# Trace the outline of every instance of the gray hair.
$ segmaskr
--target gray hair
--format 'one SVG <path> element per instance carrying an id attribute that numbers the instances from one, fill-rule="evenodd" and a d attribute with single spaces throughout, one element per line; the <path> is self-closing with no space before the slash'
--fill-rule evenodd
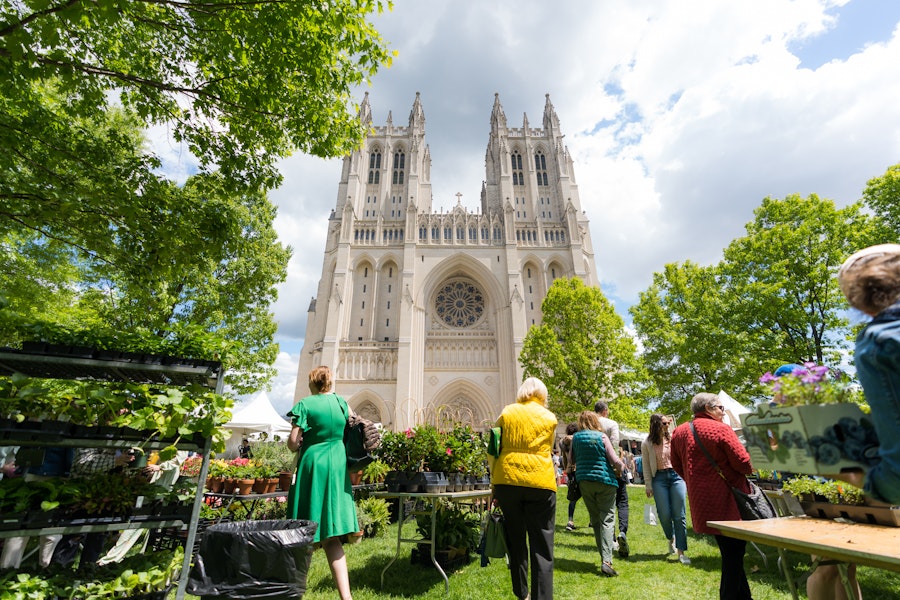
<path id="1" fill-rule="evenodd" d="M 719 404 L 718 395 L 706 392 L 702 392 L 697 394 L 692 398 L 690 407 L 692 412 L 696 414 L 704 412 L 708 407 Z"/>
<path id="2" fill-rule="evenodd" d="M 539 379 L 535 377 L 528 377 L 521 385 L 517 393 L 517 402 L 524 402 L 532 398 L 536 398 L 540 400 L 545 407 L 547 405 L 548 391 L 545 384 Z"/>

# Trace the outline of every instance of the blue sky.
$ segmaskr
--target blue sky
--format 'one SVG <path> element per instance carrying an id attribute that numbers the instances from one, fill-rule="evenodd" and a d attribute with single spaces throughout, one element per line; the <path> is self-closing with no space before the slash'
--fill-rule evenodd
<path id="1" fill-rule="evenodd" d="M 757 0 L 736 3 L 717 0 L 603 0 L 488 2 L 395 0 L 393 11 L 372 19 L 398 54 L 392 67 L 377 74 L 370 86 L 359 89 L 358 102 L 368 90 L 375 124 L 382 125 L 391 111 L 394 122 L 405 122 L 418 91 L 426 115 L 426 140 L 431 150 L 434 209 L 455 205 L 457 191 L 468 208 L 477 207 L 494 93 L 499 93 L 510 125 L 519 127 L 526 112 L 532 126 L 540 122 L 545 94 L 550 93 L 573 157 L 582 205 L 588 215 L 602 288 L 627 322 L 627 309 L 667 263 L 689 260 L 705 265 L 719 261 L 724 246 L 741 234 L 763 198 L 815 193 L 843 205 L 858 199 L 866 182 L 900 161 L 900 2 L 893 0 Z M 280 163 L 285 183 L 270 195 L 279 208 L 275 229 L 295 251 L 275 309 L 282 352 L 270 397 L 280 413 L 291 406 L 307 310 L 321 274 L 327 217 L 335 204 L 341 163 L 296 154 Z M 171 154 L 166 164 L 184 164 L 184 157 Z"/>

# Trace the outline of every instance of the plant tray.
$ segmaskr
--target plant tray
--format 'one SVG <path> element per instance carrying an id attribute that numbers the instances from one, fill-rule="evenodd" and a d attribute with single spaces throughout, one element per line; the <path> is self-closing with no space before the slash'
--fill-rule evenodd
<path id="1" fill-rule="evenodd" d="M 806 515 L 815 518 L 821 518 L 832 519 L 841 518 L 861 523 L 876 524 L 896 527 L 900 527 L 900 507 L 886 507 L 859 505 L 834 504 L 823 502 L 800 501 L 800 503 Z"/>

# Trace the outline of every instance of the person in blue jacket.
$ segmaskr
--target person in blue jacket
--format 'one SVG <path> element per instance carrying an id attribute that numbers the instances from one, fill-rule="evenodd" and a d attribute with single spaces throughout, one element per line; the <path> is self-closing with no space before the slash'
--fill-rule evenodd
<path id="1" fill-rule="evenodd" d="M 855 363 L 858 377 L 871 410 L 872 419 L 880 444 L 879 453 L 881 461 L 866 473 L 858 470 L 827 475 L 831 478 L 843 480 L 863 489 L 866 494 L 876 499 L 894 504 L 900 503 L 900 403 L 900 244 L 882 244 L 863 249 L 850 256 L 842 265 L 838 274 L 839 285 L 849 304 L 872 319 L 858 335 L 855 346 Z M 836 564 L 820 566 L 807 580 L 807 594 L 810 600 L 841 600 L 848 598 L 847 586 L 855 599 L 862 599 L 855 575 L 855 564 L 848 567 L 849 586 L 842 583 Z"/>
<path id="2" fill-rule="evenodd" d="M 896 505 L 900 503 L 900 244 L 883 244 L 864 249 L 854 254 L 845 261 L 839 272 L 840 287 L 850 305 L 873 318 L 858 335 L 855 347 L 855 363 L 858 377 L 871 410 L 872 420 L 880 442 L 879 454 L 881 461 L 864 475 L 860 472 L 853 473 L 843 479 L 858 485 L 862 483 L 866 494 L 876 499 Z"/>

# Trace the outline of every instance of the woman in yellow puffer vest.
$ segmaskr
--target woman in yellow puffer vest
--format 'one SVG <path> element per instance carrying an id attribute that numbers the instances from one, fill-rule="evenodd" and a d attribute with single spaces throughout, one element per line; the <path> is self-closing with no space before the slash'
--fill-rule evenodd
<path id="1" fill-rule="evenodd" d="M 501 452 L 492 465 L 493 493 L 504 515 L 513 592 L 519 599 L 548 600 L 553 599 L 553 552 L 557 487 L 552 451 L 557 423 L 555 415 L 546 408 L 548 394 L 546 386 L 539 379 L 531 377 L 524 381 L 517 394 L 517 402 L 505 407 L 495 425 L 501 429 Z M 529 555 L 531 563 L 530 595 L 528 581 Z"/>

